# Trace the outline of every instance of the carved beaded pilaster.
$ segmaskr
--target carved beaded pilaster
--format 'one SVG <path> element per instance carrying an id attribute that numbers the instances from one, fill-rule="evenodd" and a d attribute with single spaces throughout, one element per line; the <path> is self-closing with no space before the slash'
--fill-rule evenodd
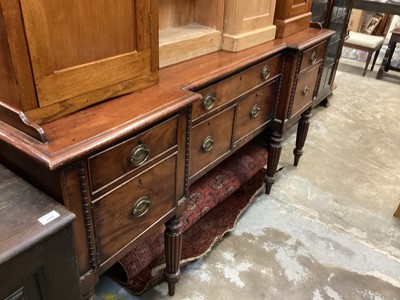
<path id="1" fill-rule="evenodd" d="M 299 77 L 300 68 L 301 66 L 301 62 L 303 54 L 301 51 L 298 55 L 297 63 L 295 73 L 295 77 L 293 83 L 291 92 L 290 96 L 288 109 L 286 117 L 288 119 L 291 117 L 292 111 L 295 95 L 295 93 Z"/>
<path id="2" fill-rule="evenodd" d="M 190 106 L 187 111 L 187 119 L 186 136 L 185 155 L 185 178 L 184 189 L 185 197 L 187 198 L 189 194 L 189 160 L 190 140 L 190 135 L 192 123 L 192 107 Z"/>
<path id="3" fill-rule="evenodd" d="M 87 184 L 87 180 L 85 170 L 85 164 L 81 161 L 78 168 L 80 189 L 82 204 L 86 234 L 88 248 L 89 256 L 89 264 L 92 270 L 97 270 L 96 251 L 95 252 L 94 236 L 92 227 L 91 214 L 91 206 L 89 200 L 89 196 Z"/>
<path id="4" fill-rule="evenodd" d="M 165 253 L 166 267 L 164 273 L 165 279 L 168 284 L 169 295 L 172 296 L 175 294 L 175 284 L 179 281 L 180 275 L 180 264 L 182 244 L 182 224 L 181 220 L 177 218 L 173 218 L 166 223 L 165 238 L 164 237 L 165 249 Z"/>
<path id="5" fill-rule="evenodd" d="M 266 184 L 266 191 L 265 189 L 266 194 L 270 194 L 271 188 L 275 181 L 275 175 L 278 165 L 281 153 L 283 137 L 282 133 L 278 132 L 273 132 L 271 139 L 270 149 L 268 157 L 268 161 L 266 174 L 264 178 L 264 180 Z"/>
<path id="6" fill-rule="evenodd" d="M 273 116 L 273 120 L 277 119 L 276 118 L 276 115 L 278 110 L 278 106 L 280 101 L 279 100 L 281 96 L 282 88 L 283 75 L 286 67 L 287 61 L 287 59 L 286 54 L 283 59 L 283 61 L 281 69 L 281 73 L 278 87 L 277 94 L 274 107 Z"/>
<path id="7" fill-rule="evenodd" d="M 312 108 L 309 108 L 302 114 L 298 124 L 296 142 L 296 147 L 293 151 L 294 157 L 294 165 L 297 166 L 299 162 L 300 158 L 303 154 L 303 149 L 308 132 L 310 123 L 311 112 Z"/>

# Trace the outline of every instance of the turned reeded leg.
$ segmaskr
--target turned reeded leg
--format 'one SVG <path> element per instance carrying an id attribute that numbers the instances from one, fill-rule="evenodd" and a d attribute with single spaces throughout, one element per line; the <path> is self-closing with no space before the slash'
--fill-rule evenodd
<path id="1" fill-rule="evenodd" d="M 275 173 L 276 173 L 280 157 L 282 145 L 283 136 L 282 134 L 277 132 L 273 132 L 270 145 L 268 160 L 266 175 L 265 174 L 264 180 L 266 184 L 266 188 L 265 192 L 266 194 L 270 194 L 271 188 L 273 184 L 275 181 Z"/>
<path id="2" fill-rule="evenodd" d="M 166 280 L 168 284 L 169 295 L 172 296 L 175 294 L 175 284 L 179 281 L 180 275 L 180 262 L 182 246 L 182 224 L 180 220 L 181 219 L 173 218 L 166 223 L 165 238 L 165 252 L 166 266 L 164 274 Z"/>
<path id="3" fill-rule="evenodd" d="M 311 108 L 310 108 L 304 112 L 301 117 L 298 124 L 297 131 L 296 143 L 296 147 L 293 151 L 294 157 L 294 165 L 297 166 L 301 157 L 303 153 L 303 149 L 307 135 L 309 127 L 310 122 L 309 120 L 311 116 Z"/>

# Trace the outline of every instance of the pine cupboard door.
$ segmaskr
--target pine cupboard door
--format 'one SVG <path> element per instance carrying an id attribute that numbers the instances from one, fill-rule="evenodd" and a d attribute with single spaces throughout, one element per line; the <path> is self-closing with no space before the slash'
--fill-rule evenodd
<path id="1" fill-rule="evenodd" d="M 276 28 L 273 24 L 276 0 L 226 0 L 225 2 L 223 44 L 223 49 L 230 51 L 238 51 L 266 42 L 275 39 Z"/>
<path id="2" fill-rule="evenodd" d="M 71 107 L 75 110 L 102 100 L 151 85 L 157 81 L 158 57 L 158 12 L 156 0 L 19 0 L 20 4 L 36 90 L 39 110 L 28 111 L 27 115 L 35 119 L 51 119 L 53 114 L 63 114 L 62 110 Z"/>

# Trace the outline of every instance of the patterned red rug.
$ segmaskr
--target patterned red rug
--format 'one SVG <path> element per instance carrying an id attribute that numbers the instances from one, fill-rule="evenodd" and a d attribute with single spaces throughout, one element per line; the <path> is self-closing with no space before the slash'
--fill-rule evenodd
<path id="1" fill-rule="evenodd" d="M 244 211 L 263 184 L 264 173 L 261 168 L 266 164 L 268 155 L 266 149 L 256 144 L 251 144 L 238 152 L 197 181 L 190 187 L 188 208 L 183 217 L 183 244 L 181 266 L 206 254 L 216 242 L 222 238 L 224 234 L 233 229 L 240 214 Z M 110 269 L 109 275 L 122 284 L 134 294 L 140 294 L 162 281 L 165 265 L 163 251 L 164 243 L 163 239 L 164 225 L 154 237 L 146 240 L 123 258 Z"/>

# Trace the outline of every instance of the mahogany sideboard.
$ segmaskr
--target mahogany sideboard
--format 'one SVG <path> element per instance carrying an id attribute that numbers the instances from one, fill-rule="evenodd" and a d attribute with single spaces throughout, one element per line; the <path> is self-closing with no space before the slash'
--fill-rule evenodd
<path id="1" fill-rule="evenodd" d="M 73 232 L 79 270 L 81 291 L 84 298 L 92 298 L 94 288 L 101 274 L 162 224 L 166 223 L 165 240 L 166 264 L 165 276 L 172 294 L 180 275 L 179 262 L 182 239 L 180 217 L 185 208 L 189 185 L 256 136 L 262 135 L 268 142 L 270 152 L 266 178 L 266 193 L 270 192 L 279 160 L 283 135 L 288 127 L 299 121 L 295 155 L 295 165 L 301 156 L 308 129 L 312 101 L 318 87 L 327 40 L 333 34 L 330 30 L 309 28 L 283 39 L 278 39 L 235 53 L 219 51 L 164 68 L 159 71 L 159 82 L 151 87 L 100 103 L 32 129 L 39 140 L 7 124 L 5 119 L 0 120 L 0 162 L 26 178 L 76 215 L 73 225 Z"/>

